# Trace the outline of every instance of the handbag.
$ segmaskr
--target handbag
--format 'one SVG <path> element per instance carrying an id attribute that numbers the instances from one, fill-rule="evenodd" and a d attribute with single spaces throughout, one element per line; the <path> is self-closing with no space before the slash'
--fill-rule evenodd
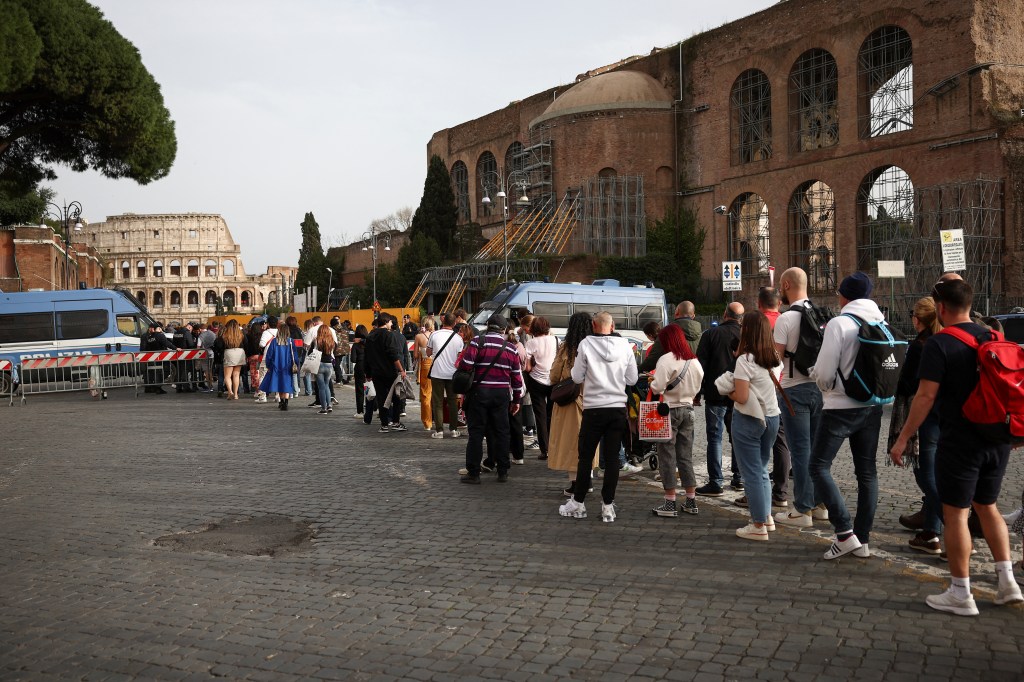
<path id="1" fill-rule="evenodd" d="M 290 345 L 291 355 L 292 359 L 291 372 L 293 374 L 298 374 L 299 368 L 295 361 L 294 349 L 294 345 Z"/>
<path id="2" fill-rule="evenodd" d="M 456 369 L 452 379 L 452 383 L 453 391 L 457 394 L 467 395 L 474 388 L 476 383 L 475 374 L 475 366 L 473 370 L 465 370 L 460 367 Z M 507 347 L 503 344 L 502 349 L 498 351 L 481 376 L 481 378 L 486 377 L 498 359 Z M 486 337 L 482 336 L 477 348 L 478 355 L 484 346 Z"/>
<path id="3" fill-rule="evenodd" d="M 576 383 L 570 377 L 553 385 L 551 392 L 551 398 L 557 405 L 566 406 L 572 403 L 579 397 L 581 385 Z"/>
<path id="4" fill-rule="evenodd" d="M 301 368 L 301 376 L 305 376 L 309 374 L 314 374 L 318 373 L 322 355 L 322 351 L 315 347 L 314 347 L 309 350 Z"/>
<path id="5" fill-rule="evenodd" d="M 661 395 L 658 401 L 650 400 L 652 394 L 648 392 L 649 400 L 640 402 L 638 414 L 638 436 L 640 440 L 648 442 L 668 442 L 672 440 L 671 420 L 669 414 L 662 414 L 659 409 L 659 405 L 666 405 L 661 400 Z"/>

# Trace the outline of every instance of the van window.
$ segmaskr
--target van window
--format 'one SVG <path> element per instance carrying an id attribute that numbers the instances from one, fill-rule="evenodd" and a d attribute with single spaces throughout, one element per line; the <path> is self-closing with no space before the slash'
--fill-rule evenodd
<path id="1" fill-rule="evenodd" d="M 535 302 L 533 305 L 533 315 L 546 317 L 551 327 L 567 327 L 570 315 L 570 306 L 566 303 L 555 303 Z"/>
<path id="2" fill-rule="evenodd" d="M 56 313 L 60 339 L 79 339 L 94 338 L 102 335 L 108 330 L 108 313 L 104 310 L 83 310 L 79 311 L 62 311 Z"/>
<path id="3" fill-rule="evenodd" d="M 631 311 L 636 319 L 636 329 L 642 329 L 648 323 L 653 321 L 660 324 L 663 320 L 662 313 L 662 306 L 652 304 L 641 308 L 634 306 Z"/>
<path id="4" fill-rule="evenodd" d="M 118 332 L 125 336 L 129 336 L 138 338 L 142 336 L 142 324 L 135 315 L 117 315 L 117 324 Z"/>
<path id="5" fill-rule="evenodd" d="M 576 303 L 573 307 L 574 313 L 581 312 L 586 312 L 592 316 L 599 312 L 607 312 L 612 315 L 614 324 L 617 329 L 627 329 L 631 328 L 627 312 L 627 306 L 617 305 L 589 304 Z"/>
<path id="6" fill-rule="evenodd" d="M 28 313 L 24 314 L 14 314 L 0 315 L 0 344 L 7 343 L 18 343 L 44 341 L 51 341 L 55 339 L 52 313 Z"/>

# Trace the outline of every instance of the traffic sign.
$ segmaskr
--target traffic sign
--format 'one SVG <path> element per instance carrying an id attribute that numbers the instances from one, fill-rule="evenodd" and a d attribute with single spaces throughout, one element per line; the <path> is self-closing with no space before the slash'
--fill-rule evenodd
<path id="1" fill-rule="evenodd" d="M 722 264 L 722 283 L 723 291 L 738 291 L 742 290 L 742 278 L 741 263 L 738 261 L 724 261 Z"/>

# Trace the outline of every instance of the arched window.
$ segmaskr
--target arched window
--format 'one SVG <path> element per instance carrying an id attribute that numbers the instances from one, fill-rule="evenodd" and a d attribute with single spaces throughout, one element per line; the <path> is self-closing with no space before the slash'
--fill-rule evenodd
<path id="1" fill-rule="evenodd" d="M 130 279 L 131 275 L 130 268 L 130 264 L 127 260 L 121 262 L 121 278 L 126 280 Z"/>
<path id="2" fill-rule="evenodd" d="M 181 276 L 181 264 L 180 260 L 175 259 L 175 260 L 170 261 L 170 276 Z"/>
<path id="3" fill-rule="evenodd" d="M 451 178 L 456 205 L 458 209 L 458 223 L 462 224 L 470 222 L 469 192 L 468 171 L 466 164 L 461 161 L 457 161 L 452 167 L 451 172 Z"/>
<path id="4" fill-rule="evenodd" d="M 161 260 L 156 260 L 153 264 L 153 276 L 158 278 L 163 277 L 163 264 Z"/>
<path id="5" fill-rule="evenodd" d="M 137 263 L 137 278 L 144 279 L 146 275 L 147 266 L 145 260 L 139 260 Z"/>
<path id="6" fill-rule="evenodd" d="M 895 166 L 886 166 L 874 170 L 863 179 L 858 193 L 857 204 L 857 269 L 877 276 L 877 260 L 887 260 L 895 252 L 902 251 L 899 247 L 914 235 L 914 188 L 909 176 L 902 168 Z"/>
<path id="7" fill-rule="evenodd" d="M 909 34 L 901 27 L 889 25 L 881 27 L 869 35 L 861 46 L 858 56 L 858 118 L 861 137 L 867 138 L 911 129 L 913 125 L 913 80 L 912 45 Z"/>
<path id="8" fill-rule="evenodd" d="M 496 209 L 496 197 L 498 190 L 497 164 L 494 155 L 488 151 L 480 155 L 477 163 L 476 176 L 477 184 L 480 188 L 480 192 L 478 204 L 478 217 L 490 216 Z M 485 203 L 483 198 L 488 198 L 489 202 Z"/>
<path id="9" fill-rule="evenodd" d="M 164 296 L 162 291 L 155 291 L 153 294 L 153 307 L 163 307 L 164 303 Z"/>
<path id="10" fill-rule="evenodd" d="M 144 306 L 146 305 L 146 300 L 147 300 L 145 291 L 140 290 L 136 292 L 136 297 L 140 303 Z"/>
<path id="11" fill-rule="evenodd" d="M 506 176 L 513 172 L 521 171 L 525 168 L 526 162 L 526 157 L 523 151 L 523 145 L 518 141 L 514 141 L 507 149 L 504 162 L 505 172 Z"/>
<path id="12" fill-rule="evenodd" d="M 205 305 L 216 305 L 218 298 L 216 292 L 211 290 L 208 290 L 205 295 Z"/>
<path id="13" fill-rule="evenodd" d="M 235 276 L 235 262 L 232 260 L 224 260 L 222 266 L 222 271 L 225 276 Z"/>
<path id="14" fill-rule="evenodd" d="M 242 307 L 250 307 L 252 304 L 252 299 L 251 292 L 247 290 L 243 290 L 240 295 L 240 303 Z"/>
<path id="15" fill-rule="evenodd" d="M 826 184 L 817 180 L 810 180 L 800 185 L 791 197 L 788 210 L 790 245 L 790 258 L 792 265 L 802 268 L 808 274 L 808 287 L 811 292 L 824 293 L 834 292 L 837 285 L 835 263 L 835 203 L 832 189 Z"/>
<path id="16" fill-rule="evenodd" d="M 204 272 L 206 277 L 217 277 L 217 262 L 211 259 L 207 259 L 204 263 Z"/>
<path id="17" fill-rule="evenodd" d="M 192 290 L 187 293 L 187 302 L 189 306 L 198 306 L 199 300 L 199 295 L 198 291 Z"/>
<path id="18" fill-rule="evenodd" d="M 771 137 L 772 133 L 771 100 L 771 86 L 767 74 L 757 69 L 748 69 L 741 74 L 733 84 L 731 96 L 731 120 L 733 163 L 740 164 L 767 159 L 772 155 Z"/>
<path id="19" fill-rule="evenodd" d="M 199 263 L 197 259 L 192 259 L 187 262 L 187 276 L 192 277 L 199 277 Z"/>
<path id="20" fill-rule="evenodd" d="M 235 295 L 232 290 L 228 290 L 224 292 L 222 299 L 224 306 L 229 309 L 235 307 Z"/>
<path id="21" fill-rule="evenodd" d="M 730 259 L 741 261 L 742 273 L 743 277 L 752 277 L 759 274 L 767 274 L 770 260 L 769 225 L 768 206 L 759 195 L 754 193 L 743 193 L 732 202 L 728 218 L 730 225 Z"/>
<path id="22" fill-rule="evenodd" d="M 173 307 L 181 307 L 181 295 L 180 291 L 174 290 L 170 294 L 170 305 Z"/>
<path id="23" fill-rule="evenodd" d="M 839 140 L 839 127 L 837 102 L 838 86 L 836 61 L 830 53 L 822 49 L 815 48 L 807 51 L 798 58 L 791 71 L 789 81 L 790 128 L 793 151 L 805 151 L 836 146 Z"/>

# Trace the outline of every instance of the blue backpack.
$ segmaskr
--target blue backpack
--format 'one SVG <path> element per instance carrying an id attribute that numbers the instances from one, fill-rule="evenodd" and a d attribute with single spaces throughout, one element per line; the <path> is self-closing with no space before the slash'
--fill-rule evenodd
<path id="1" fill-rule="evenodd" d="M 909 346 L 906 337 L 883 321 L 875 322 L 868 322 L 855 315 L 844 313 L 844 315 L 854 320 L 858 326 L 857 351 L 852 372 L 846 377 L 839 373 L 846 395 L 855 400 L 870 405 L 885 405 L 893 402 L 901 370 Z"/>

